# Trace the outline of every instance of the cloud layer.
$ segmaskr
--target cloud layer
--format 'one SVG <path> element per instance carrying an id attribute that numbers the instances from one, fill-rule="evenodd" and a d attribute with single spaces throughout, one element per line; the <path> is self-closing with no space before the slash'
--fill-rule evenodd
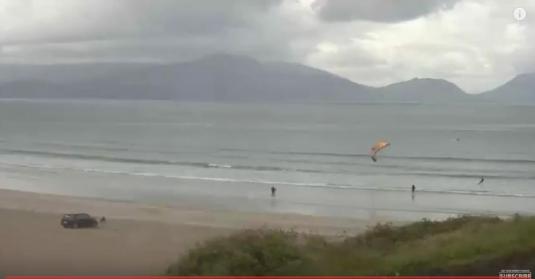
<path id="1" fill-rule="evenodd" d="M 0 63 L 37 63 L 115 61 L 149 61 L 168 62 L 189 60 L 215 52 L 223 52 L 247 55 L 260 59 L 296 62 L 327 70 L 361 83 L 377 86 L 418 77 L 444 78 L 457 83 L 464 89 L 473 92 L 482 91 L 502 83 L 519 73 L 535 71 L 535 5 L 534 1 L 422 0 L 364 0 L 360 1 L 344 0 L 329 1 L 325 0 L 239 0 L 219 1 L 197 0 L 114 0 L 54 0 L 44 1 L 22 0 L 0 0 Z M 527 17 L 520 22 L 513 17 L 513 10 L 520 7 L 527 11 Z"/>
<path id="2" fill-rule="evenodd" d="M 365 20 L 381 22 L 397 22 L 409 20 L 431 13 L 438 10 L 451 8 L 457 1 L 453 0 L 405 0 L 401 1 L 397 0 L 361 0 L 357 1 L 351 0 L 338 0 L 334 1 L 324 0 L 316 1 L 315 5 L 319 11 L 319 16 L 328 21 L 342 21 Z"/>

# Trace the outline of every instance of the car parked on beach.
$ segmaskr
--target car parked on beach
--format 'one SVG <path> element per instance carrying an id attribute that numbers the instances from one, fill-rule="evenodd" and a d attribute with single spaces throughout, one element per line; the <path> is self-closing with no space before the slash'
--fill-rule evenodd
<path id="1" fill-rule="evenodd" d="M 97 220 L 86 213 L 77 213 L 73 214 L 64 214 L 61 220 L 61 225 L 65 228 L 75 228 L 92 227 L 96 227 L 98 226 L 98 222 Z"/>

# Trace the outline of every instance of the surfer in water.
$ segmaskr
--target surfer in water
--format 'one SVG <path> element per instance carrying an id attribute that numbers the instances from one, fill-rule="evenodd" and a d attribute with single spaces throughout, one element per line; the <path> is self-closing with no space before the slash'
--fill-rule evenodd
<path id="1" fill-rule="evenodd" d="M 485 180 L 484 177 L 481 177 L 480 181 L 479 181 L 478 185 L 482 184 Z"/>
<path id="2" fill-rule="evenodd" d="M 275 197 L 276 193 L 277 190 L 275 186 L 272 186 L 271 189 L 271 196 L 274 197 Z"/>

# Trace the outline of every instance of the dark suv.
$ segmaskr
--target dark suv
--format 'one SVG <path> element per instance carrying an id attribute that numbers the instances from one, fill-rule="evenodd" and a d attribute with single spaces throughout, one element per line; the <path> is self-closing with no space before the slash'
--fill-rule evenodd
<path id="1" fill-rule="evenodd" d="M 74 214 L 64 214 L 61 220 L 61 225 L 65 228 L 71 228 L 92 227 L 96 227 L 98 226 L 98 222 L 96 219 L 85 213 L 78 213 Z"/>

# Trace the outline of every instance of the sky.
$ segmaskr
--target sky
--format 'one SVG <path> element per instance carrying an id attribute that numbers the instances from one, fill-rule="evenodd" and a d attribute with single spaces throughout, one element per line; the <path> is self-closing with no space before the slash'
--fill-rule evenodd
<path id="1" fill-rule="evenodd" d="M 453 82 L 469 93 L 478 93 L 501 85 L 518 74 L 535 72 L 535 1 L 523 0 L 326 0 L 0 0 L 0 63 L 68 63 L 91 62 L 161 62 L 166 63 L 186 61 L 214 53 L 225 53 L 250 56 L 263 61 L 282 61 L 299 63 L 325 70 L 359 83 L 374 86 L 381 86 L 414 78 L 442 78 Z M 526 16 L 520 19 L 514 16 L 514 10 L 522 8 Z"/>

